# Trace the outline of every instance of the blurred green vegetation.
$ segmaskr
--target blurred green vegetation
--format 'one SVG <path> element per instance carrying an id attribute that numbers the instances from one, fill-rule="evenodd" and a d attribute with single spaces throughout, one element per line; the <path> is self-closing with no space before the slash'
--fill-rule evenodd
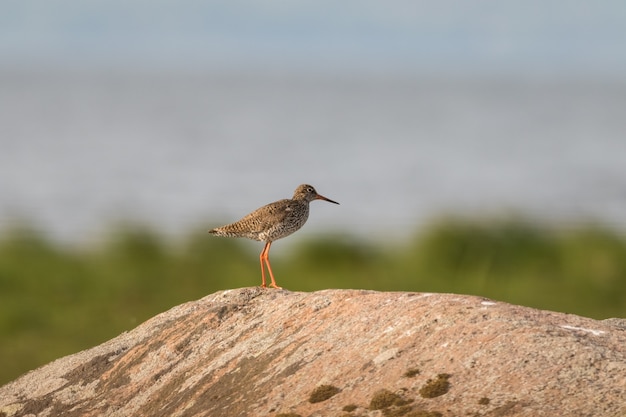
<path id="1" fill-rule="evenodd" d="M 126 224 L 102 244 L 84 248 L 71 248 L 51 241 L 25 227 L 7 231 L 0 236 L 0 384 L 6 383 L 24 372 L 62 356 L 99 344 L 175 305 L 200 298 L 217 290 L 258 285 L 260 281 L 258 254 L 263 246 L 246 244 L 240 240 L 213 237 L 203 232 L 192 234 L 174 245 L 152 230 Z M 311 291 L 330 288 L 345 288 L 474 294 L 522 305 L 577 314 L 600 319 L 626 316 L 626 241 L 624 236 L 599 226 L 587 225 L 565 230 L 554 230 L 522 220 L 480 221 L 449 218 L 433 223 L 410 240 L 396 246 L 380 245 L 345 235 L 327 235 L 303 241 L 297 240 L 272 256 L 272 265 L 279 284 L 292 291 Z"/>

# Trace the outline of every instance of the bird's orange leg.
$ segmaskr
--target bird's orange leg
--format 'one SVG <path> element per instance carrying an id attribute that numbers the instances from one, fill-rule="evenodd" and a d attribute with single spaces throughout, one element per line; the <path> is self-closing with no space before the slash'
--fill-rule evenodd
<path id="1" fill-rule="evenodd" d="M 265 279 L 263 267 L 263 262 L 265 261 L 271 280 L 270 286 L 274 288 L 282 289 L 282 287 L 278 286 L 273 275 L 269 259 L 269 252 L 271 244 L 271 241 L 267 242 L 261 254 L 262 273 L 263 285 L 261 286 L 265 287 Z"/>
<path id="2" fill-rule="evenodd" d="M 270 242 L 267 242 L 264 247 L 260 255 L 260 261 L 262 276 L 262 287 L 266 289 L 265 269 L 264 260 L 266 256 L 266 251 L 267 251 L 270 244 Z"/>

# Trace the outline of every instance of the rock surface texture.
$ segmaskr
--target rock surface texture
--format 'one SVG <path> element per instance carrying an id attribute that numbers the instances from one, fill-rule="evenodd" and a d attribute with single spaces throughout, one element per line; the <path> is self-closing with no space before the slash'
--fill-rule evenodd
<path id="1" fill-rule="evenodd" d="M 0 416 L 282 416 L 423 416 L 626 416 L 626 320 L 598 320 L 522 307 L 476 297 L 445 294 L 395 293 L 349 290 L 332 290 L 304 293 L 254 288 L 218 292 L 200 300 L 180 305 L 97 347 L 54 361 L 0 388 Z"/>

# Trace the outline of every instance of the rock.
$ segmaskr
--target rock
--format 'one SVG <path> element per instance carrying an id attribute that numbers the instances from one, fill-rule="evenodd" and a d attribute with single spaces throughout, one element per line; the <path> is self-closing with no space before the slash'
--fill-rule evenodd
<path id="1" fill-rule="evenodd" d="M 626 321 L 617 319 L 603 321 L 507 304 L 477 297 L 446 294 L 396 293 L 349 290 L 328 290 L 311 293 L 246 288 L 215 293 L 200 300 L 180 305 L 97 347 L 56 360 L 0 388 L 0 417 L 32 416 L 380 416 L 626 416 Z"/>

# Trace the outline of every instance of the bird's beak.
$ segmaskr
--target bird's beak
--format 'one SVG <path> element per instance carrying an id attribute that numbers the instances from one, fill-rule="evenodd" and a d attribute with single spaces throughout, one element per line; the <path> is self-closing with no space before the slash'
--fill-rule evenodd
<path id="1" fill-rule="evenodd" d="M 316 199 L 318 199 L 326 201 L 332 203 L 340 205 L 339 204 L 339 203 L 330 199 L 327 198 L 321 195 L 317 194 Z"/>

